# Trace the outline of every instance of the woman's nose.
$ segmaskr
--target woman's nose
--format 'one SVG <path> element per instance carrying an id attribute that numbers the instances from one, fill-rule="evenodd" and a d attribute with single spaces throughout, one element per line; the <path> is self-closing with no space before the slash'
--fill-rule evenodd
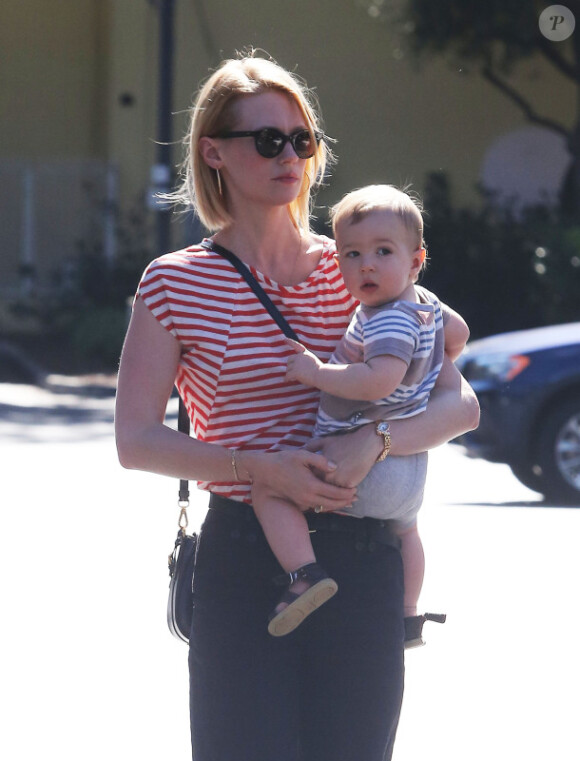
<path id="1" fill-rule="evenodd" d="M 299 159 L 290 141 L 288 141 L 285 145 L 279 157 L 282 161 L 287 163 L 289 162 L 293 163 Z"/>

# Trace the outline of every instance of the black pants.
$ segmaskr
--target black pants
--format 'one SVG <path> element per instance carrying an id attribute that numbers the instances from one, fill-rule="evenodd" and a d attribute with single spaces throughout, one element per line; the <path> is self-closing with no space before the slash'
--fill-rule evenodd
<path id="1" fill-rule="evenodd" d="M 269 548 L 251 508 L 240 507 L 237 515 L 211 508 L 201 531 L 194 580 L 194 611 L 190 647 L 191 715 L 193 758 L 197 761 L 385 761 L 391 758 L 403 691 L 403 581 L 400 554 L 396 548 L 367 539 L 359 533 L 319 530 L 311 535 L 317 559 L 337 582 L 340 591 L 287 637 L 274 638 L 267 631 L 267 618 L 283 590 L 270 581 L 282 571 Z M 359 521 L 354 518 L 332 517 L 333 521 Z"/>

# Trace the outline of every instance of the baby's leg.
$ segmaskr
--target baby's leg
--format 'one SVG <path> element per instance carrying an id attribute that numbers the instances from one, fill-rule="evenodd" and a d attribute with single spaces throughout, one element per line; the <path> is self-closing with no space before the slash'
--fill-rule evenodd
<path id="1" fill-rule="evenodd" d="M 268 631 L 274 636 L 283 636 L 291 632 L 309 615 L 334 595 L 337 590 L 336 582 L 317 564 L 309 533 L 308 523 L 303 513 L 291 503 L 278 499 L 262 499 L 254 493 L 254 511 L 260 522 L 269 545 L 280 564 L 289 575 L 289 583 L 286 591 L 270 616 Z"/>
<path id="2" fill-rule="evenodd" d="M 401 530 L 397 532 L 401 540 L 401 551 L 404 573 L 404 616 L 408 617 L 417 615 L 417 604 L 423 583 L 425 564 L 425 560 L 422 542 L 415 522 L 412 526 Z"/>
<path id="3" fill-rule="evenodd" d="M 267 499 L 263 500 L 255 497 L 253 507 L 270 547 L 283 569 L 287 572 L 293 571 L 316 560 L 311 541 L 307 522 L 303 513 L 292 503 L 277 499 Z"/>

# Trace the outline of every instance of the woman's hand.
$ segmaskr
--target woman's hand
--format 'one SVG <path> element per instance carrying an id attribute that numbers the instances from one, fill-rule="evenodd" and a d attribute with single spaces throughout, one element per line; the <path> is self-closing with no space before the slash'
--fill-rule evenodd
<path id="1" fill-rule="evenodd" d="M 320 477 L 324 477 L 327 482 L 347 487 L 354 488 L 364 479 L 382 452 L 382 438 L 376 434 L 374 424 L 367 424 L 351 432 L 344 434 L 326 436 L 309 442 L 304 449 L 320 452 L 329 460 L 336 464 L 336 468 L 324 474 L 320 473 Z"/>
<path id="2" fill-rule="evenodd" d="M 244 451 L 239 451 L 238 458 L 241 465 L 251 476 L 253 483 L 253 499 L 259 494 L 262 501 L 270 495 L 290 501 L 303 511 L 322 506 L 325 511 L 332 511 L 351 506 L 356 493 L 355 489 L 336 485 L 329 480 L 337 465 L 324 456 L 304 449 L 290 449 L 274 453 L 263 453 Z"/>
<path id="3" fill-rule="evenodd" d="M 475 394 L 449 359 L 445 359 L 442 370 L 425 412 L 409 418 L 390 421 L 392 446 L 390 457 L 415 454 L 434 448 L 467 431 L 477 427 L 479 420 L 479 408 Z M 375 433 L 374 424 L 367 424 L 350 433 L 311 440 L 305 448 L 311 451 L 320 452 L 336 464 L 336 468 L 319 476 L 331 483 L 355 488 L 366 476 L 382 452 L 382 438 Z"/>

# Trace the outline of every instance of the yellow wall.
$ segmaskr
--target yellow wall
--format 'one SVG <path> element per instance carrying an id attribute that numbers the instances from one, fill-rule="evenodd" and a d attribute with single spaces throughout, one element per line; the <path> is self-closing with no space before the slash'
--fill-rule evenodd
<path id="1" fill-rule="evenodd" d="M 148 185 L 149 169 L 155 157 L 157 85 L 157 67 L 158 27 L 156 9 L 146 0 L 115 0 L 111 3 L 110 60 L 110 76 L 108 84 L 107 99 L 109 120 L 107 125 L 108 143 L 108 158 L 121 167 L 121 192 L 126 204 L 133 204 Z M 123 105 L 121 100 L 125 94 L 133 98 L 132 105 Z"/>
<path id="2" fill-rule="evenodd" d="M 104 155 L 106 114 L 104 97 L 108 55 L 107 34 L 107 0 L 3 0 L 0 12 L 0 54 L 1 58 L 0 105 L 2 124 L 0 131 L 0 158 L 46 159 L 79 157 L 86 158 Z"/>
<path id="3" fill-rule="evenodd" d="M 223 0 L 199 3 L 176 0 L 175 112 L 180 112 L 189 107 L 192 95 L 210 67 L 248 45 L 264 48 L 280 62 L 303 76 L 319 95 L 328 133 L 337 139 L 336 152 L 339 158 L 330 188 L 318 198 L 324 205 L 352 187 L 374 181 L 411 182 L 421 190 L 426 172 L 438 169 L 450 173 L 458 202 L 473 202 L 477 195 L 474 190 L 484 153 L 496 137 L 525 123 L 520 111 L 482 79 L 465 71 L 454 70 L 441 60 L 429 60 L 420 68 L 409 55 L 399 56 L 400 42 L 388 26 L 371 18 L 359 0 L 256 0 L 240 3 Z M 113 22 L 110 141 L 112 157 L 122 161 L 128 187 L 146 186 L 150 164 L 154 157 L 156 82 L 156 14 L 147 3 L 132 0 L 114 2 Z M 570 124 L 574 116 L 574 93 L 544 61 L 524 65 L 517 82 L 532 98 L 540 110 Z M 121 113 L 114 96 L 129 86 L 137 93 L 137 105 Z M 179 113 L 174 118 L 175 137 L 179 140 L 185 128 L 185 117 Z M 195 14 L 200 5 L 205 7 L 205 17 Z M 179 145 L 174 153 L 176 163 L 180 155 Z"/>
<path id="4" fill-rule="evenodd" d="M 474 190 L 485 151 L 496 137 L 526 123 L 518 110 L 479 77 L 450 69 L 444 61 L 429 59 L 420 69 L 409 55 L 399 56 L 400 43 L 391 28 L 369 16 L 362 0 L 203 0 L 176 0 L 174 119 L 175 141 L 179 141 L 185 128 L 185 112 L 199 83 L 220 60 L 249 45 L 265 48 L 282 64 L 303 76 L 319 95 L 328 133 L 338 140 L 336 150 L 339 160 L 329 188 L 319 196 L 320 205 L 330 203 L 350 188 L 374 181 L 411 183 L 421 191 L 427 171 L 442 170 L 451 176 L 457 201 L 472 202 L 477 198 Z M 0 27 L 0 49 L 3 60 L 0 84 L 0 159 L 100 158 L 119 164 L 122 203 L 131 204 L 148 188 L 150 166 L 155 161 L 158 11 L 149 0 L 3 0 Z M 576 101 L 572 91 L 544 61 L 527 64 L 518 78 L 542 111 L 571 124 Z M 121 97 L 128 94 L 134 98 L 132 105 L 123 105 Z M 174 163 L 180 161 L 180 145 L 175 146 Z"/>
<path id="5" fill-rule="evenodd" d="M 102 164 L 107 156 L 107 116 L 106 99 L 108 72 L 108 0 L 2 0 L 0 8 L 0 239 L 0 293 L 19 296 L 41 293 L 52 282 L 57 262 L 78 252 L 78 240 L 90 238 L 95 212 L 93 188 L 104 185 Z M 22 279 L 23 266 L 36 272 L 34 280 Z"/>

